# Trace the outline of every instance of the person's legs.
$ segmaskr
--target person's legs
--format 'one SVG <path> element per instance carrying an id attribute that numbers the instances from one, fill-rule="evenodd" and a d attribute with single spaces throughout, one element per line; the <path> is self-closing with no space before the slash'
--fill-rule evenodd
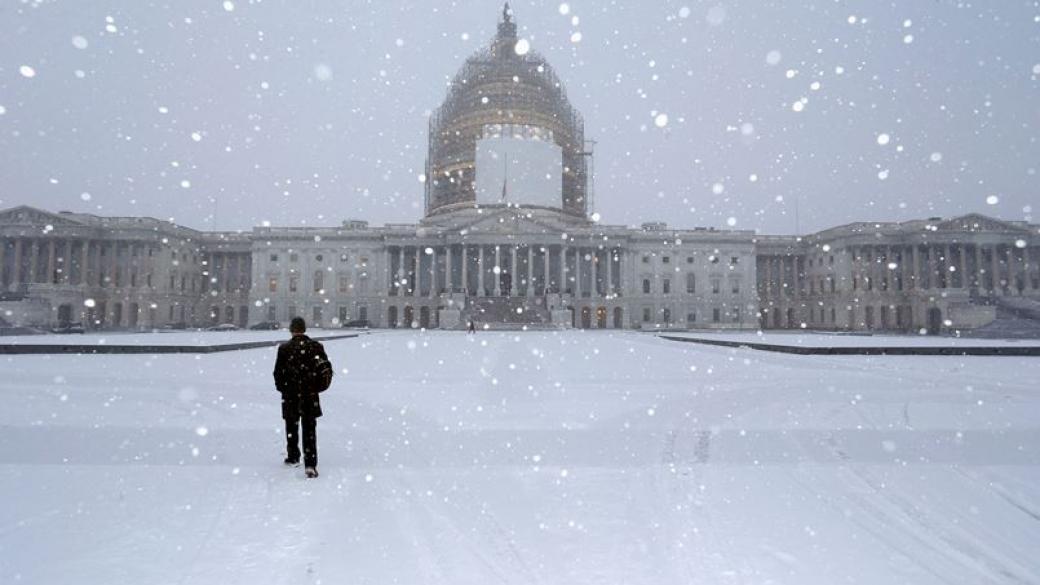
<path id="1" fill-rule="evenodd" d="M 317 467 L 316 426 L 316 418 L 305 414 L 302 418 L 303 448 L 304 463 L 306 467 Z"/>
<path id="2" fill-rule="evenodd" d="M 298 417 L 291 419 L 289 418 L 285 419 L 287 450 L 287 454 L 286 463 L 298 463 L 300 458 L 299 438 Z"/>

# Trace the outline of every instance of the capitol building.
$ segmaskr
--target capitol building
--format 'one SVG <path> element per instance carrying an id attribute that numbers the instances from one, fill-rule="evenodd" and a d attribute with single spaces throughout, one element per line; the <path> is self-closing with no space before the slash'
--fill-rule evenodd
<path id="1" fill-rule="evenodd" d="M 231 323 L 243 326 L 299 316 L 327 328 L 359 319 L 381 328 L 463 328 L 471 321 L 481 328 L 758 329 L 868 330 L 939 333 L 985 326 L 995 319 L 999 309 L 1031 308 L 1040 302 L 1040 225 L 977 215 L 898 222 L 857 222 L 802 236 L 770 236 L 742 230 L 679 227 L 649 220 L 637 228 L 603 224 L 589 209 L 590 164 L 582 117 L 573 107 L 550 64 L 518 38 L 516 25 L 507 9 L 489 46 L 468 58 L 449 87 L 445 102 L 431 115 L 425 178 L 425 215 L 417 223 L 374 226 L 354 219 L 329 227 L 258 227 L 242 232 L 206 232 L 147 217 L 107 217 L 22 206 L 0 211 L 0 325 L 51 326 L 80 321 L 90 328 L 144 329 Z"/>

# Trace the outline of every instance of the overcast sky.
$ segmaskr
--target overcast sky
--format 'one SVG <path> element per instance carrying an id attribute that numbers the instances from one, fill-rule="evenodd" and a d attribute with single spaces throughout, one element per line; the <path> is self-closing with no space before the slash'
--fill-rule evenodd
<path id="1" fill-rule="evenodd" d="M 976 211 L 1008 219 L 1031 220 L 1040 202 L 1037 171 L 1040 166 L 1040 2 L 1019 0 L 791 1 L 604 1 L 512 2 L 521 35 L 554 66 L 586 122 L 586 136 L 596 140 L 594 208 L 606 223 L 631 225 L 662 219 L 677 227 L 731 226 L 776 234 L 817 230 L 853 221 L 948 216 Z M 171 2 L 0 0 L 0 208 L 23 204 L 107 215 L 150 215 L 202 229 L 248 228 L 254 225 L 331 225 L 349 217 L 383 222 L 413 222 L 421 218 L 428 115 L 444 98 L 447 83 L 465 59 L 492 38 L 502 5 L 492 0 L 425 1 L 176 0 Z"/>

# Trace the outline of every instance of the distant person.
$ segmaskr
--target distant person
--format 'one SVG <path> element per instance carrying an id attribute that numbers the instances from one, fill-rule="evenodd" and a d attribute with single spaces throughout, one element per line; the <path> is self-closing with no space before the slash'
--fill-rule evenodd
<path id="1" fill-rule="evenodd" d="M 282 416 L 285 422 L 287 446 L 287 456 L 284 461 L 286 465 L 297 466 L 301 459 L 298 424 L 302 419 L 302 436 L 304 465 L 307 478 L 317 478 L 316 419 L 322 415 L 319 398 L 319 393 L 327 389 L 331 383 L 333 369 L 322 344 L 305 335 L 306 324 L 303 318 L 296 317 L 291 320 L 289 328 L 292 338 L 279 346 L 273 375 L 276 387 L 282 396 Z"/>
<path id="2" fill-rule="evenodd" d="M 475 334 L 476 329 L 475 328 L 475 323 L 473 320 L 469 320 L 468 323 L 468 329 L 467 333 L 470 334 Z"/>

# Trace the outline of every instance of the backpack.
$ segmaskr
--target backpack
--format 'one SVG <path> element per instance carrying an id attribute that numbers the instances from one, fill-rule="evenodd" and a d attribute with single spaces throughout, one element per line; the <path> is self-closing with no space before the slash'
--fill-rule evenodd
<path id="1" fill-rule="evenodd" d="M 314 366 L 307 369 L 309 380 L 309 387 L 311 391 L 320 393 L 326 390 L 330 387 L 333 375 L 333 366 L 323 351 L 319 351 L 320 344 L 316 342 L 310 342 L 314 345 L 311 346 L 313 358 L 316 362 Z"/>

